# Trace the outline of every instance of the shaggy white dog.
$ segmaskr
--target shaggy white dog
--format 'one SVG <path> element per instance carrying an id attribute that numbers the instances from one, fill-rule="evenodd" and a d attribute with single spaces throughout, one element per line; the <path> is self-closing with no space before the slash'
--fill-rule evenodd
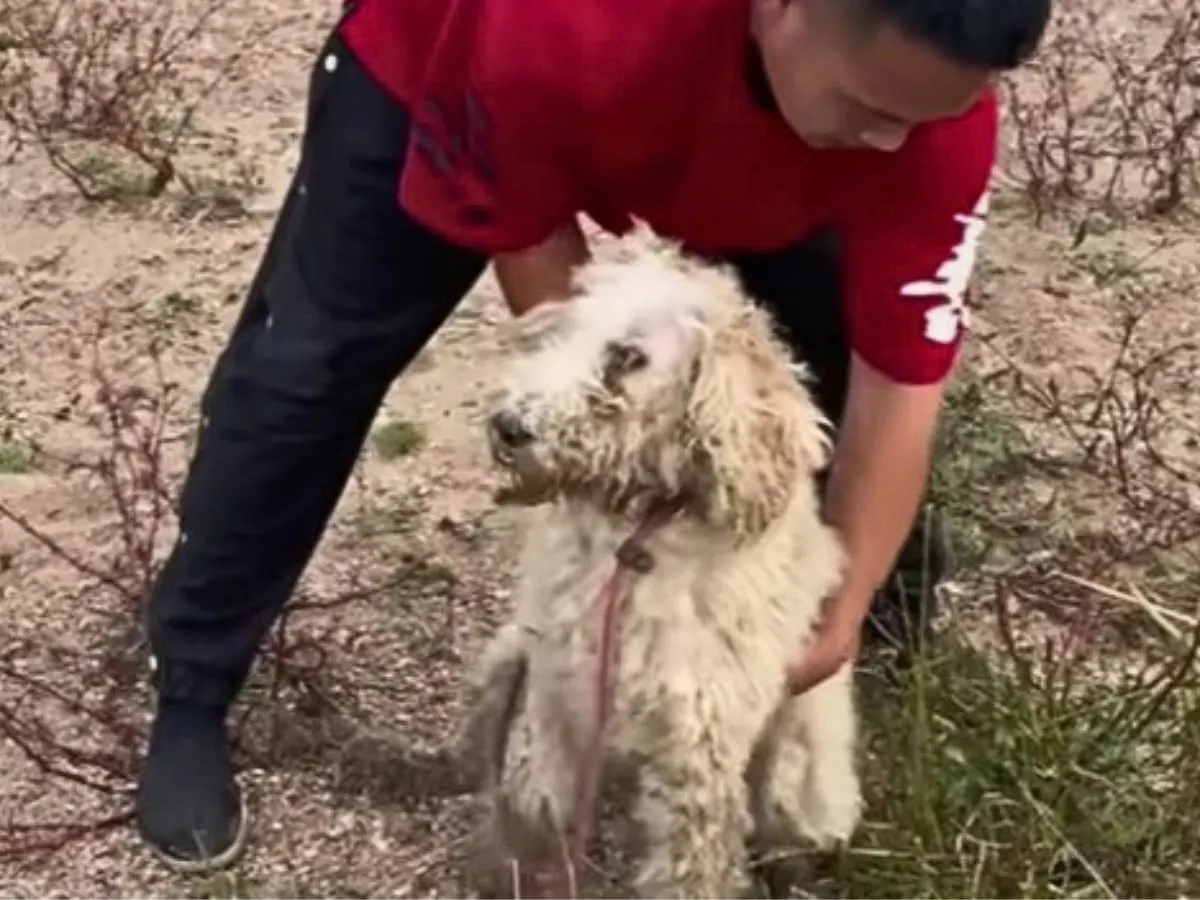
<path id="1" fill-rule="evenodd" d="M 641 228 L 617 244 L 616 255 L 582 269 L 571 301 L 542 307 L 515 323 L 516 358 L 488 424 L 494 457 L 512 475 L 511 500 L 530 506 L 515 611 L 483 653 L 466 740 L 490 753 L 491 827 L 503 853 L 527 867 L 556 856 L 576 817 L 578 771 L 600 740 L 607 774 L 617 765 L 638 776 L 634 816 L 643 833 L 636 888 L 644 897 L 729 897 L 743 888 L 748 842 L 774 850 L 845 841 L 857 824 L 861 804 L 855 762 L 855 716 L 849 668 L 802 697 L 787 696 L 784 669 L 813 629 L 821 601 L 838 583 L 843 554 L 833 532 L 819 519 L 814 474 L 827 460 L 828 438 L 799 368 L 729 272 L 692 261 Z M 644 518 L 666 505 L 678 514 L 643 536 L 615 626 L 619 661 L 612 675 L 611 715 L 602 738 L 596 735 L 601 617 L 598 603 L 622 546 Z"/>

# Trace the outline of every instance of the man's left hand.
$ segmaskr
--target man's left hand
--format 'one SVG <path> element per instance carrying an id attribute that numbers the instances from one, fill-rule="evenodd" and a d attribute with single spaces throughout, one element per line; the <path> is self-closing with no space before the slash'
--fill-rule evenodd
<path id="1" fill-rule="evenodd" d="M 837 595 L 829 604 L 814 636 L 788 668 L 787 678 L 789 690 L 794 694 L 804 693 L 832 676 L 846 665 L 851 664 L 857 659 L 860 647 L 862 624 L 869 606 L 869 597 L 866 602 L 849 595 Z"/>

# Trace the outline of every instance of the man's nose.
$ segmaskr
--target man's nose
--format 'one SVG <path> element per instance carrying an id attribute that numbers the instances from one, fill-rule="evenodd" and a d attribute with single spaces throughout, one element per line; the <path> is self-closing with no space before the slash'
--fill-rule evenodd
<path id="1" fill-rule="evenodd" d="M 489 420 L 489 428 L 497 441 L 508 448 L 517 449 L 530 443 L 533 439 L 533 434 L 526 426 L 521 415 L 510 409 L 501 409 L 492 414 Z"/>

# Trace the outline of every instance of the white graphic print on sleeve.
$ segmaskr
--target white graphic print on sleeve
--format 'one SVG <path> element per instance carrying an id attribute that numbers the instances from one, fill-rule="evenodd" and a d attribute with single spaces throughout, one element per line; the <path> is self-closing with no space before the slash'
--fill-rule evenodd
<path id="1" fill-rule="evenodd" d="M 933 279 L 906 283 L 900 290 L 901 296 L 918 298 L 943 297 L 945 302 L 926 311 L 925 337 L 934 343 L 952 344 L 961 329 L 969 326 L 968 311 L 965 304 L 965 296 L 975 263 L 980 240 L 985 229 L 989 203 L 989 190 L 985 188 L 970 214 L 958 214 L 953 218 L 964 227 L 961 240 L 952 250 L 949 258 L 939 266 Z"/>

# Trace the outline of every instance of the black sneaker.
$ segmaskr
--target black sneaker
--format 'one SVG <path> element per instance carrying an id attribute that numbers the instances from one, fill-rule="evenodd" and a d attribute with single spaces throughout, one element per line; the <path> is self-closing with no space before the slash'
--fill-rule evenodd
<path id="1" fill-rule="evenodd" d="M 224 868 L 236 861 L 244 848 L 248 823 L 244 800 L 234 777 L 223 708 L 173 701 L 161 702 L 151 732 L 149 747 L 140 772 L 136 801 L 136 821 L 141 836 L 153 853 L 175 871 L 188 874 L 204 873 Z"/>
<path id="2" fill-rule="evenodd" d="M 869 649 L 884 649 L 895 655 L 899 664 L 906 665 L 928 643 L 937 611 L 936 587 L 948 576 L 951 565 L 951 551 L 943 520 L 933 511 L 923 511 L 920 519 L 902 550 L 887 584 L 876 594 L 864 629 L 864 642 Z"/>

